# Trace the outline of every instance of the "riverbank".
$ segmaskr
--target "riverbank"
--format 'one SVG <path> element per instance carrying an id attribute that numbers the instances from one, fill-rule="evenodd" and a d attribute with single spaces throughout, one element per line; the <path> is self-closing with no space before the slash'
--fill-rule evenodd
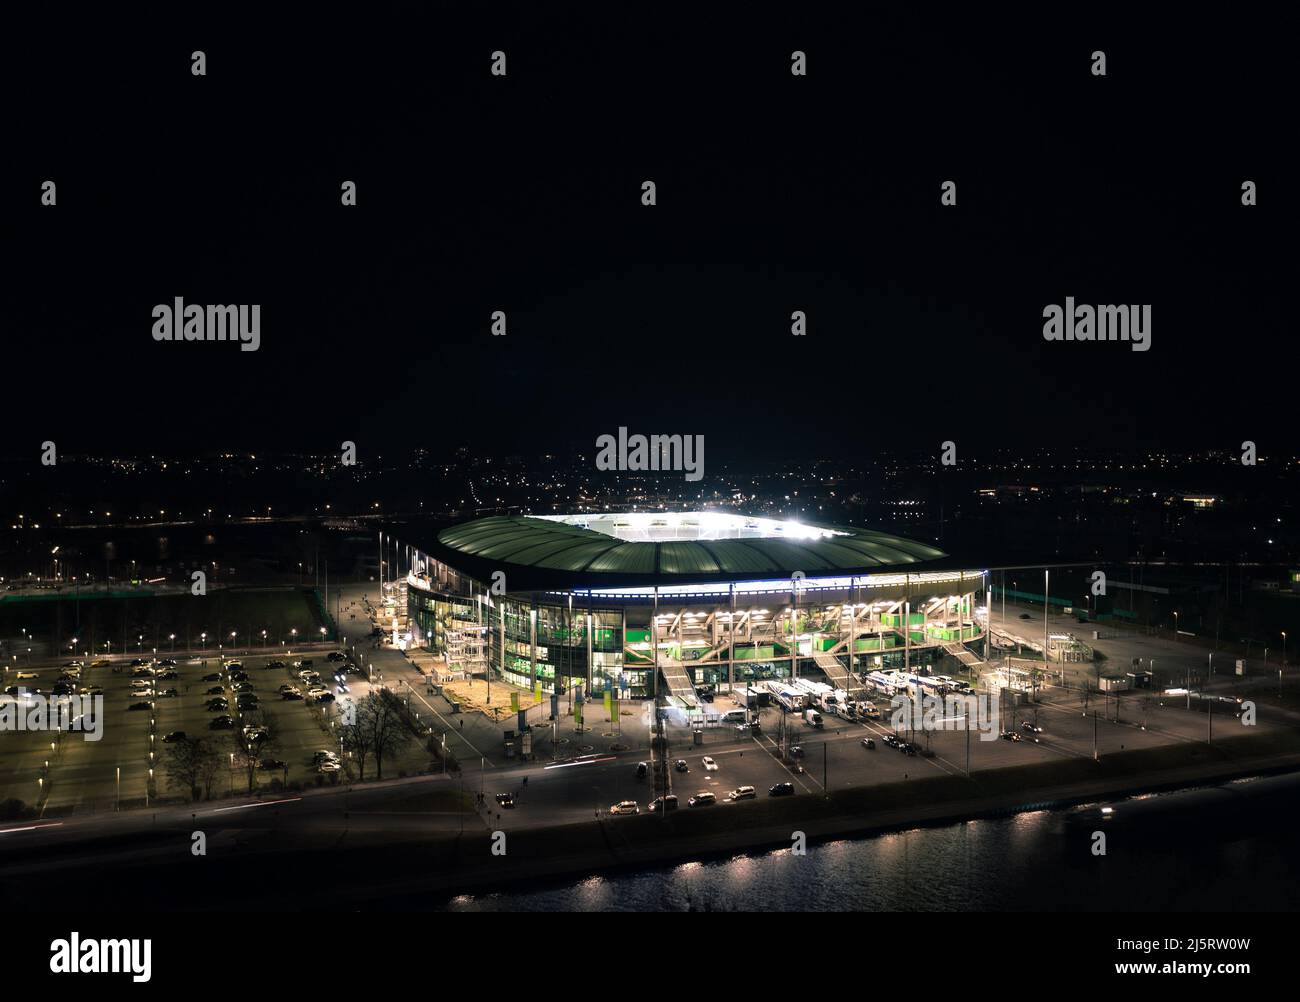
<path id="1" fill-rule="evenodd" d="M 833 793 L 829 796 L 755 801 L 706 809 L 684 810 L 662 817 L 647 815 L 512 832 L 503 823 L 505 855 L 492 855 L 492 835 L 479 831 L 421 847 L 419 860 L 405 859 L 401 878 L 390 882 L 376 873 L 364 888 L 341 892 L 345 900 L 363 907 L 367 899 L 427 904 L 430 895 L 450 897 L 595 875 L 790 848 L 794 831 L 803 832 L 808 844 L 943 824 L 1221 782 L 1245 776 L 1300 770 L 1300 734 L 1274 734 L 1226 739 L 1211 745 L 1181 745 L 1115 754 L 1097 762 L 1085 759 L 977 772 L 971 777 L 943 776 Z"/>

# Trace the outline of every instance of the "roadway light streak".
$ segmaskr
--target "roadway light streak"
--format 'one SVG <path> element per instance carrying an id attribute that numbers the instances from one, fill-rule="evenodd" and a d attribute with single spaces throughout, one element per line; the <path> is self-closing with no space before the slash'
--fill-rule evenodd
<path id="1" fill-rule="evenodd" d="M 299 797 L 277 800 L 215 809 L 209 813 L 213 814 L 260 807 L 270 806 L 300 801 L 304 798 Z"/>
<path id="2" fill-rule="evenodd" d="M 64 824 L 61 822 L 41 824 L 18 828 L 0 830 L 0 835 L 15 833 L 29 832 L 45 828 L 59 827 Z"/>
<path id="3" fill-rule="evenodd" d="M 544 769 L 546 770 L 601 763 L 616 760 L 616 756 L 605 756 L 586 760 L 561 763 L 557 763 L 545 766 Z"/>

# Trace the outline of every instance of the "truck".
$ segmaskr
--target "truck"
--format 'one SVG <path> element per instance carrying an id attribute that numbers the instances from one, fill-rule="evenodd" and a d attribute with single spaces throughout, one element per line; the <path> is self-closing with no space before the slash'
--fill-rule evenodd
<path id="1" fill-rule="evenodd" d="M 821 713 L 814 709 L 809 709 L 804 712 L 804 719 L 807 724 L 815 728 L 822 728 L 824 725 Z"/>

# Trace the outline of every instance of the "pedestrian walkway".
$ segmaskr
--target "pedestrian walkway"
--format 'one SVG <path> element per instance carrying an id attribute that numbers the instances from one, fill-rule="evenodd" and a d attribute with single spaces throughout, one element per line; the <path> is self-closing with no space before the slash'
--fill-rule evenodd
<path id="1" fill-rule="evenodd" d="M 813 656 L 814 661 L 827 677 L 828 681 L 836 688 L 854 694 L 862 690 L 863 686 L 855 678 L 851 678 L 846 668 L 835 655 L 824 652 L 815 652 Z"/>
<path id="2" fill-rule="evenodd" d="M 956 642 L 947 642 L 942 645 L 944 651 L 958 660 L 968 669 L 973 669 L 985 663 L 968 649 L 964 644 Z"/>
<path id="3" fill-rule="evenodd" d="M 659 672 L 667 687 L 670 695 L 679 699 L 689 710 L 698 707 L 699 701 L 695 688 L 684 666 L 681 662 L 670 659 L 661 659 L 659 665 Z"/>

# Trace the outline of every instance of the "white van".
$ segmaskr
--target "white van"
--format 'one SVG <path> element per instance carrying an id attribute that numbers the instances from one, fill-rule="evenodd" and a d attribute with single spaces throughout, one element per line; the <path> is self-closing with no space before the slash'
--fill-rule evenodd
<path id="1" fill-rule="evenodd" d="M 817 711 L 813 709 L 805 710 L 804 717 L 806 723 L 816 728 L 824 727 L 822 715 Z"/>
<path id="2" fill-rule="evenodd" d="M 721 717 L 722 723 L 747 723 L 749 719 L 749 712 L 745 709 L 734 709 L 724 713 Z"/>

